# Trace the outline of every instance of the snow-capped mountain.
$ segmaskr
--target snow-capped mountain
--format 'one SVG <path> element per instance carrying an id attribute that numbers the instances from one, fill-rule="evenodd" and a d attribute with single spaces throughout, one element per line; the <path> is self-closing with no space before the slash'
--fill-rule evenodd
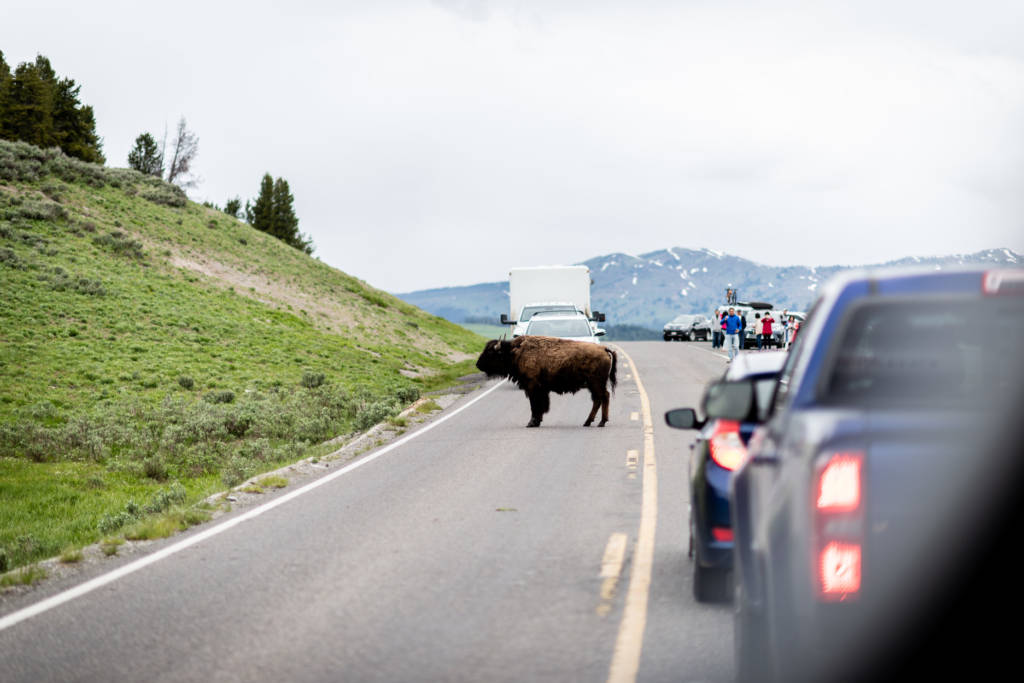
<path id="1" fill-rule="evenodd" d="M 819 285 L 849 266 L 769 266 L 714 250 L 674 247 L 639 255 L 616 253 L 582 261 L 592 272 L 592 308 L 607 314 L 607 325 L 634 325 L 659 330 L 671 318 L 681 313 L 707 313 L 725 301 L 725 291 L 729 286 L 737 290 L 738 299 L 769 302 L 780 308 L 807 310 Z M 497 322 L 501 313 L 508 313 L 508 283 L 504 281 L 467 286 L 425 290 L 395 295 L 403 300 L 454 322 Z M 928 267 L 937 269 L 973 264 L 989 264 L 1002 267 L 1024 266 L 1024 256 L 1009 249 L 991 249 L 972 254 L 937 257 L 910 257 L 879 265 Z"/>

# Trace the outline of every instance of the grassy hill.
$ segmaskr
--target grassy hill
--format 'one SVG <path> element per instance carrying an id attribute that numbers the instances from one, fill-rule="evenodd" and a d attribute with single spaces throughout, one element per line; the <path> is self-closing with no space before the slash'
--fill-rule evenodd
<path id="1" fill-rule="evenodd" d="M 257 473 L 308 455 L 317 443 L 363 429 L 395 414 L 425 391 L 449 385 L 470 371 L 483 339 L 465 329 L 424 312 L 296 250 L 223 213 L 190 202 L 178 188 L 130 170 L 103 168 L 22 143 L 0 142 L 0 456 L 0 572 L 110 536 L 112 543 L 148 513 L 175 511 L 185 520 L 202 514 L 181 512 L 201 497 Z"/>

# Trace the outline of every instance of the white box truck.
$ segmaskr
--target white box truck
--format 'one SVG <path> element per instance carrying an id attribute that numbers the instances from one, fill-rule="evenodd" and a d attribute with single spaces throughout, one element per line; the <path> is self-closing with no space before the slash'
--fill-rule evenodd
<path id="1" fill-rule="evenodd" d="M 510 310 L 508 315 L 501 314 L 501 324 L 523 327 L 535 313 L 542 311 L 579 310 L 592 322 L 604 322 L 604 315 L 591 310 L 590 295 L 591 280 L 590 269 L 586 266 L 545 266 L 514 268 L 509 271 L 509 288 Z"/>

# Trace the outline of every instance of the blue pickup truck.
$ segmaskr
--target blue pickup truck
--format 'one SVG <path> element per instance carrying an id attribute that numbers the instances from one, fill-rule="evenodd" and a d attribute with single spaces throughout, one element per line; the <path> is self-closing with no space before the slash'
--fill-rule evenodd
<path id="1" fill-rule="evenodd" d="M 736 662 L 739 680 L 855 680 L 878 673 L 872 667 L 895 655 L 963 569 L 993 517 L 1017 493 L 1003 484 L 1019 472 L 1020 430 L 1006 429 L 1018 422 L 1024 381 L 1024 270 L 860 271 L 829 282 L 816 300 L 781 373 L 763 420 L 750 439 L 747 458 L 732 475 L 730 497 L 734 537 Z M 737 411 L 746 413 L 757 398 L 752 385 Z"/>

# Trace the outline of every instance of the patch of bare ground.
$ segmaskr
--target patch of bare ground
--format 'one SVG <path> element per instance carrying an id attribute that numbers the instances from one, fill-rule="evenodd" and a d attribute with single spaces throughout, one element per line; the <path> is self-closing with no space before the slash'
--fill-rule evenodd
<path id="1" fill-rule="evenodd" d="M 323 297 L 318 297 L 284 283 L 212 259 L 172 252 L 169 263 L 174 267 L 186 269 L 206 276 L 221 287 L 234 287 L 236 292 L 269 305 L 287 305 L 298 311 L 303 310 L 312 315 L 313 324 L 325 328 L 330 324 L 346 327 L 353 327 L 359 322 L 350 309 L 339 301 Z"/>

